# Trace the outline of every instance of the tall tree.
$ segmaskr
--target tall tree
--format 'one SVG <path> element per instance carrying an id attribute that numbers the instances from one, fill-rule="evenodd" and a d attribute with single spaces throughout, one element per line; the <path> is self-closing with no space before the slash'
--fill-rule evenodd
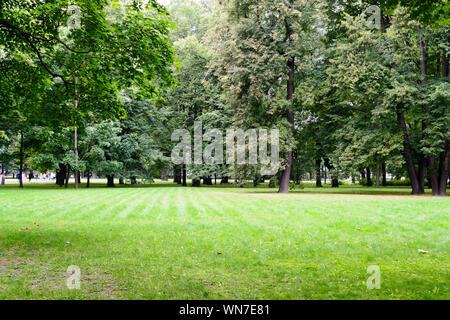
<path id="1" fill-rule="evenodd" d="M 258 126 L 270 127 L 275 126 L 281 128 L 282 148 L 284 156 L 280 174 L 281 178 L 279 192 L 283 193 L 288 192 L 292 167 L 293 145 L 293 137 L 295 130 L 295 114 L 298 104 L 294 99 L 296 82 L 301 81 L 303 61 L 313 54 L 317 42 L 312 41 L 319 38 L 321 1 L 285 0 L 274 1 L 234 0 L 222 4 L 227 16 L 212 32 L 214 41 L 219 44 L 215 49 L 221 52 L 221 57 L 215 65 L 223 83 L 230 95 L 229 102 L 235 109 L 236 125 L 246 128 Z"/>

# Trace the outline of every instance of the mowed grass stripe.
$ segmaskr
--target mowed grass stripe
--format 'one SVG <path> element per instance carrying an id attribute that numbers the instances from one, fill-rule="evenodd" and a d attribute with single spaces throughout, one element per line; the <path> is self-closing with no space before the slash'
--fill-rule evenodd
<path id="1" fill-rule="evenodd" d="M 63 299 L 103 299 L 102 291 L 112 292 L 119 299 L 294 299 L 443 299 L 450 297 L 449 236 L 450 199 L 435 199 L 422 197 L 325 195 L 300 194 L 281 196 L 274 193 L 257 195 L 233 192 L 218 188 L 185 188 L 174 186 L 155 187 L 148 188 L 127 188 L 80 190 L 52 190 L 26 189 L 21 193 L 0 192 L 0 201 L 9 200 L 7 208 L 0 209 L 0 261 L 7 269 L 0 269 L 1 298 L 26 299 L 49 297 Z M 64 273 L 69 263 L 79 265 L 84 273 L 92 277 L 77 293 L 66 290 L 62 279 L 57 290 L 52 276 Z M 366 290 L 367 267 L 372 264 L 379 265 L 382 272 L 382 289 Z M 40 196 L 50 205 L 47 213 L 37 209 L 23 214 L 21 205 Z M 23 230 L 24 226 L 30 226 L 36 219 L 43 229 Z M 114 286 L 110 290 L 104 278 Z M 427 250 L 426 254 L 418 253 L 419 249 Z M 31 288 L 32 283 L 38 284 L 38 289 Z M 9 268 L 10 263 L 20 269 Z"/>

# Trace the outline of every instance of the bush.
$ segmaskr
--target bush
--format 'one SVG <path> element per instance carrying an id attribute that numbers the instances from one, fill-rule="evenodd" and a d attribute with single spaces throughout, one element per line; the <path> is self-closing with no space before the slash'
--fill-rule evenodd
<path id="1" fill-rule="evenodd" d="M 387 181 L 386 186 L 396 187 L 405 186 L 411 186 L 411 182 L 410 179 L 406 179 L 404 180 L 399 180 Z M 359 184 L 365 186 L 367 185 L 368 178 L 363 178 L 359 180 Z M 376 179 L 372 179 L 373 185 L 377 184 L 376 183 Z M 426 182 L 425 180 L 425 186 L 429 185 L 428 184 L 427 180 Z M 380 186 L 382 183 L 381 178 L 380 180 Z"/>
<path id="2" fill-rule="evenodd" d="M 359 184 L 365 186 L 367 186 L 368 180 L 367 178 L 362 178 L 359 180 Z M 373 179 L 372 180 L 374 185 L 376 181 Z"/>
<path id="3" fill-rule="evenodd" d="M 394 187 L 399 186 L 411 186 L 411 182 L 410 179 L 405 179 L 407 180 L 399 180 L 387 181 L 387 186 L 392 186 Z M 427 185 L 427 181 L 425 181 L 425 185 Z"/>

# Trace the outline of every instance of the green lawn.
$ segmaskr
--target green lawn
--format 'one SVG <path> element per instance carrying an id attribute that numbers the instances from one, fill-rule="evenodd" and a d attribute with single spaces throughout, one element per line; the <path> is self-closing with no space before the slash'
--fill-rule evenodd
<path id="1" fill-rule="evenodd" d="M 408 196 L 408 189 L 401 188 L 371 189 L 345 186 L 338 191 L 328 188 L 319 191 L 315 188 L 297 189 L 294 194 L 278 195 L 271 189 L 211 188 L 184 188 L 165 184 L 142 188 L 100 188 L 73 190 L 58 189 L 52 186 L 27 186 L 23 191 L 12 185 L 0 188 L 0 299 L 285 299 L 450 299 L 450 274 L 449 235 L 450 199 Z M 69 290 L 66 286 L 66 270 L 71 264 L 81 268 L 81 290 Z M 367 290 L 368 265 L 378 265 L 381 270 L 381 290 Z"/>

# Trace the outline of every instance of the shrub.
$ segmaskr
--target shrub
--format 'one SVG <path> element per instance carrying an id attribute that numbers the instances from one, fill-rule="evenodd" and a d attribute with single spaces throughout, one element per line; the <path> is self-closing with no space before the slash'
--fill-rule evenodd
<path id="1" fill-rule="evenodd" d="M 411 186 L 411 183 L 410 179 L 406 179 L 404 180 L 399 180 L 387 181 L 387 186 Z M 428 182 L 425 182 L 425 186 L 427 183 Z"/>

